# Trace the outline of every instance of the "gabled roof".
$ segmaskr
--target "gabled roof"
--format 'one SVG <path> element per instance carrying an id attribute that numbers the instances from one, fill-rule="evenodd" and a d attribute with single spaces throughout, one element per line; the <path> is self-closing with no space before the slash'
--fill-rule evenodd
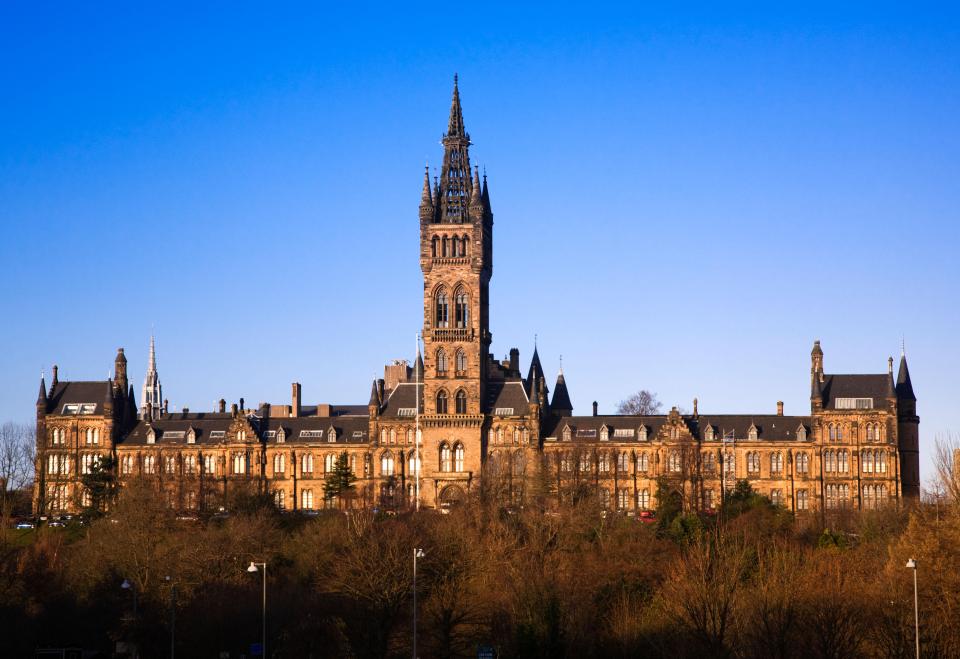
<path id="1" fill-rule="evenodd" d="M 415 382 L 401 382 L 389 393 L 380 416 L 387 417 L 399 417 L 412 418 L 410 414 L 405 413 L 401 415 L 400 410 L 415 410 L 417 406 L 416 404 L 418 387 L 421 401 L 420 410 L 422 414 L 422 410 L 423 385 Z"/>
<path id="2" fill-rule="evenodd" d="M 884 409 L 888 407 L 888 374 L 826 374 L 822 387 L 823 403 L 824 409 L 836 409 L 836 400 L 840 398 L 873 398 L 873 409 Z"/>
<path id="3" fill-rule="evenodd" d="M 104 392 L 110 385 L 110 380 L 105 381 L 58 381 L 49 395 L 48 408 L 51 414 L 61 414 L 65 405 L 70 404 L 96 404 L 92 415 L 102 415 L 104 411 Z"/>
<path id="4" fill-rule="evenodd" d="M 502 416 L 517 416 L 526 415 L 529 410 L 529 399 L 524 387 L 524 383 L 520 380 L 513 380 L 501 383 L 490 383 L 488 387 L 488 398 L 490 402 L 488 413 L 496 414 L 498 410 L 514 410 L 511 412 L 502 414 Z"/>

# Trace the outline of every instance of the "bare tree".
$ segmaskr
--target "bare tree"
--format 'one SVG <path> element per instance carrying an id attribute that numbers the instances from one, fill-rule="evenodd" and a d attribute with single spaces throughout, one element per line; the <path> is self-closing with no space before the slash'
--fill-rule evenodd
<path id="1" fill-rule="evenodd" d="M 0 518 L 6 520 L 10 515 L 16 492 L 29 485 L 33 480 L 34 429 L 31 425 L 11 422 L 0 425 Z"/>
<path id="2" fill-rule="evenodd" d="M 957 471 L 958 463 L 960 459 L 960 438 L 949 433 L 937 435 L 935 439 L 934 464 L 935 468 L 934 486 L 937 491 L 947 497 L 951 503 L 956 504 L 960 503 L 960 475 Z"/>
<path id="3" fill-rule="evenodd" d="M 644 389 L 635 393 L 619 403 L 617 409 L 618 414 L 640 415 L 642 416 L 659 414 L 662 404 L 658 399 L 656 394 L 648 390 Z"/>

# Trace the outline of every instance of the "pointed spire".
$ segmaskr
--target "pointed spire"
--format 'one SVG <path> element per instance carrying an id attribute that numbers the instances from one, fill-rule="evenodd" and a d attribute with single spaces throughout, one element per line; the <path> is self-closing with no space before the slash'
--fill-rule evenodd
<path id="1" fill-rule="evenodd" d="M 433 208 L 433 201 L 429 173 L 429 164 L 425 168 L 425 175 L 423 185 L 421 200 L 421 208 Z"/>
<path id="2" fill-rule="evenodd" d="M 484 166 L 484 171 L 483 175 L 481 197 L 483 205 L 485 212 L 490 213 L 491 209 L 489 193 L 487 183 L 487 177 L 486 172 Z"/>
<path id="3" fill-rule="evenodd" d="M 532 400 L 535 396 L 537 383 L 543 375 L 543 368 L 539 357 L 535 339 L 535 347 L 533 353 L 526 380 L 529 395 Z"/>
<path id="4" fill-rule="evenodd" d="M 471 190 L 471 206 L 475 208 L 479 207 L 482 202 L 481 195 L 481 187 L 478 168 L 475 164 Z"/>
<path id="5" fill-rule="evenodd" d="M 153 334 L 151 334 L 149 351 L 148 372 L 156 372 L 156 363 L 155 342 L 155 338 Z"/>
<path id="6" fill-rule="evenodd" d="M 450 114 L 447 133 L 448 137 L 466 137 L 458 87 L 458 75 L 455 73 L 453 91 Z"/>
<path id="7" fill-rule="evenodd" d="M 422 383 L 424 375 L 424 364 L 422 356 L 420 349 L 418 344 L 416 357 L 415 361 L 414 374 L 414 383 Z"/>
<path id="8" fill-rule="evenodd" d="M 373 380 L 369 403 L 368 402 L 369 407 L 375 407 L 379 409 L 381 402 L 376 377 Z"/>
<path id="9" fill-rule="evenodd" d="M 896 393 L 894 379 L 893 357 L 891 355 L 888 359 L 888 367 L 887 390 L 887 398 L 896 398 Z"/>
<path id="10" fill-rule="evenodd" d="M 106 405 L 113 405 L 113 384 L 112 380 L 108 378 L 106 384 L 106 388 L 103 402 Z"/>
<path id="11" fill-rule="evenodd" d="M 913 388 L 907 364 L 907 360 L 904 351 L 901 356 L 897 380 L 896 389 L 897 397 L 903 400 L 916 401 L 916 397 Z"/>
<path id="12" fill-rule="evenodd" d="M 563 373 L 561 368 L 557 378 L 556 385 L 550 407 L 553 412 L 558 413 L 562 416 L 572 413 L 573 408 Z"/>
<path id="13" fill-rule="evenodd" d="M 41 377 L 39 393 L 37 401 L 37 406 L 46 406 L 48 401 L 44 376 L 41 373 Z"/>

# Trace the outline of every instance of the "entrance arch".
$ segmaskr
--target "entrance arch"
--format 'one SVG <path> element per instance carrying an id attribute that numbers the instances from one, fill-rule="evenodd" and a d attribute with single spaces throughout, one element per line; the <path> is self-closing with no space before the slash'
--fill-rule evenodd
<path id="1" fill-rule="evenodd" d="M 462 487 L 458 485 L 452 484 L 446 486 L 440 491 L 438 503 L 440 508 L 448 509 L 456 506 L 464 501 L 466 497 L 465 493 Z"/>

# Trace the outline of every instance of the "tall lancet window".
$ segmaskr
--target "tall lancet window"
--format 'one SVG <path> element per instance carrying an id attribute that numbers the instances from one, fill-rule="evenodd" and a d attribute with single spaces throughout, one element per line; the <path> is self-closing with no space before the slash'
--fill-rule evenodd
<path id="1" fill-rule="evenodd" d="M 439 348 L 436 354 L 436 367 L 437 375 L 440 376 L 446 375 L 448 369 L 446 352 L 443 348 Z"/>
<path id="2" fill-rule="evenodd" d="M 455 298 L 455 317 L 456 327 L 461 328 L 467 327 L 469 323 L 469 299 L 467 293 L 462 289 L 458 289 Z"/>
<path id="3" fill-rule="evenodd" d="M 449 303 L 448 296 L 445 289 L 441 288 L 436 295 L 436 327 L 441 328 L 445 328 L 449 327 Z"/>

